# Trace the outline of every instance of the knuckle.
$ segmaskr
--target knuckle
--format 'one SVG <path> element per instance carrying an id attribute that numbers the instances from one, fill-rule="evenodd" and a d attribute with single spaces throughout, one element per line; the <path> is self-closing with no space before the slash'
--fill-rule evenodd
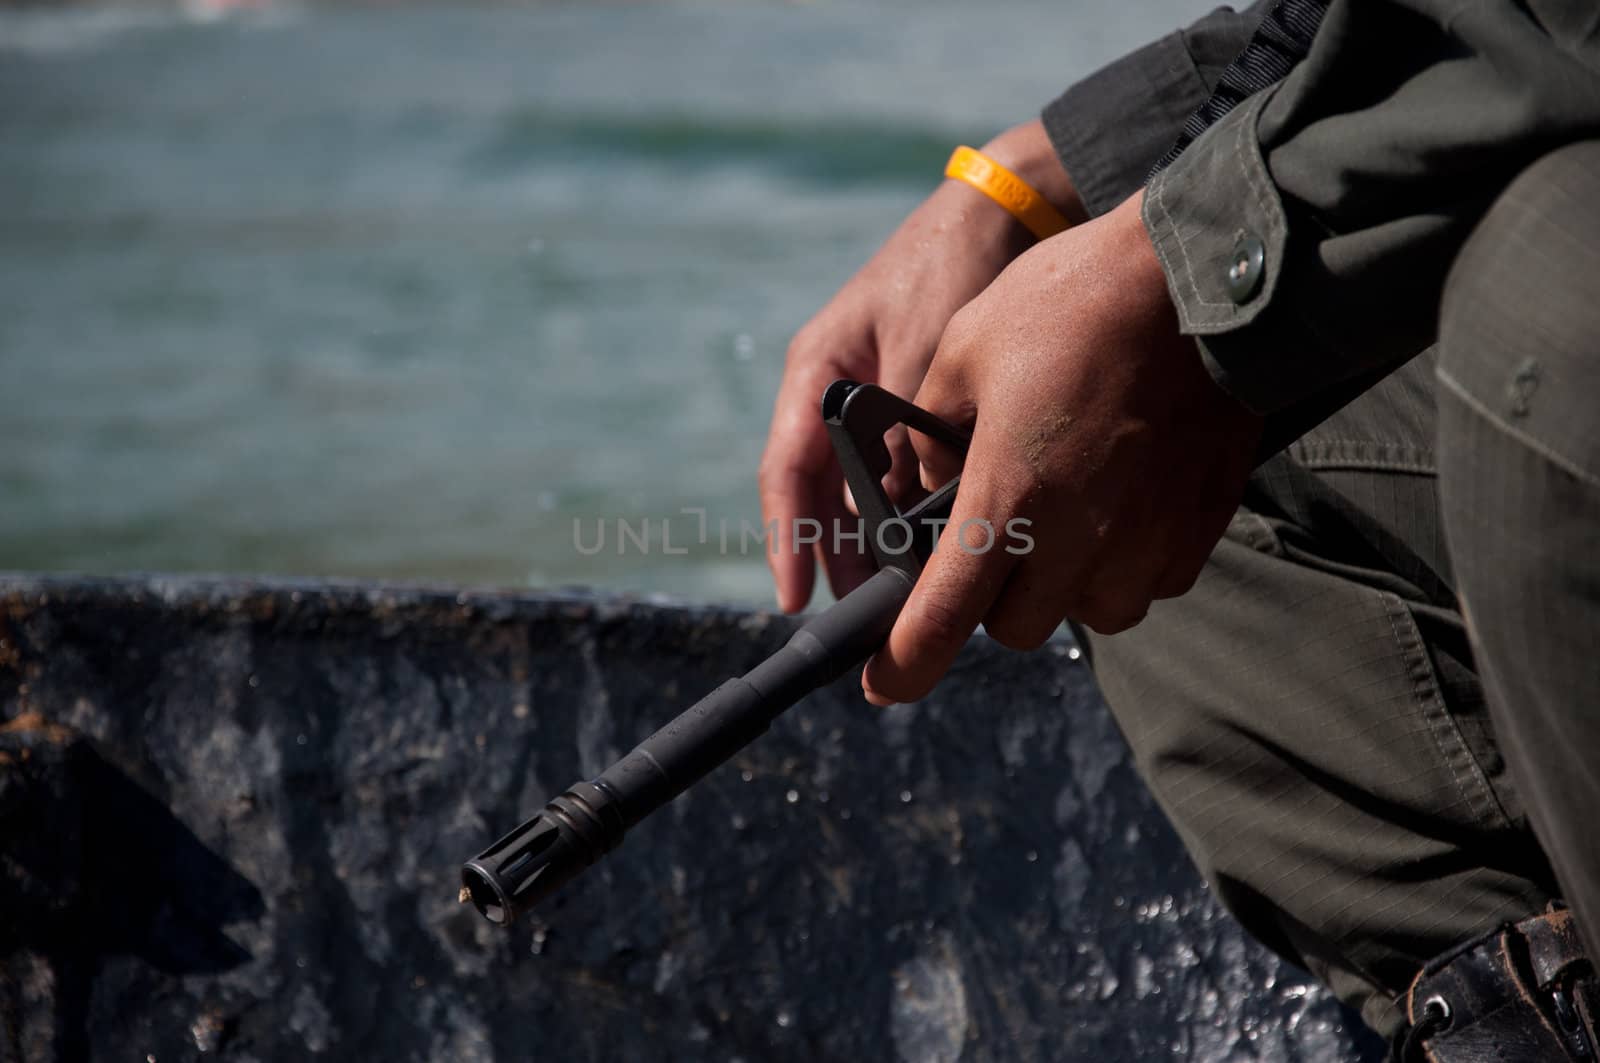
<path id="1" fill-rule="evenodd" d="M 914 462 L 902 462 L 896 464 L 882 480 L 882 485 L 892 500 L 903 504 L 917 493 L 920 486 L 917 467 Z"/>
<path id="2" fill-rule="evenodd" d="M 757 471 L 757 481 L 758 493 L 769 502 L 776 502 L 795 494 L 799 487 L 796 481 L 799 470 L 788 460 L 786 455 L 774 454 L 762 460 Z"/>
<path id="3" fill-rule="evenodd" d="M 792 363 L 805 360 L 811 353 L 819 348 L 817 337 L 819 329 L 815 319 L 800 327 L 792 337 L 786 349 L 786 361 Z"/>
<path id="4" fill-rule="evenodd" d="M 977 314 L 974 301 L 966 304 L 952 315 L 946 325 L 941 343 L 941 347 L 948 343 L 953 349 L 961 347 L 977 326 Z"/>
<path id="5" fill-rule="evenodd" d="M 1147 611 L 1105 610 L 1097 610 L 1091 615 L 1086 615 L 1082 622 L 1092 630 L 1103 635 L 1114 635 L 1133 628 L 1145 618 Z"/>
<path id="6" fill-rule="evenodd" d="M 1188 593 L 1198 581 L 1201 569 L 1197 567 L 1192 569 L 1183 569 L 1169 574 L 1164 577 L 1155 597 L 1161 599 L 1178 598 Z"/>
<path id="7" fill-rule="evenodd" d="M 960 649 L 972 633 L 972 628 L 968 626 L 958 612 L 950 603 L 938 598 L 929 598 L 920 603 L 917 615 L 919 638 L 924 645 L 942 654 L 952 653 Z"/>
<path id="8" fill-rule="evenodd" d="M 1035 620 L 1023 620 L 1006 617 L 985 619 L 985 631 L 993 640 L 1010 649 L 1021 651 L 1033 651 L 1044 645 L 1055 631 L 1057 625 Z"/>
<path id="9" fill-rule="evenodd" d="M 1087 597 L 1069 615 L 1074 620 L 1102 635 L 1113 635 L 1127 630 L 1135 626 L 1146 617 L 1150 602 L 1146 599 L 1133 599 L 1126 596 L 1111 597 Z"/>

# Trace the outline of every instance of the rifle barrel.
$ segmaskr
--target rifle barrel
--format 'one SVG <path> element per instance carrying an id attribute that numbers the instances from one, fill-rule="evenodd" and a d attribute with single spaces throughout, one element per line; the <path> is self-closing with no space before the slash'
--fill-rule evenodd
<path id="1" fill-rule="evenodd" d="M 576 783 L 538 813 L 462 866 L 463 893 L 488 920 L 506 926 L 618 845 L 626 831 L 764 733 L 775 718 L 806 695 L 866 659 L 884 643 L 912 589 L 915 577 L 899 568 L 884 568 L 848 595 L 803 625 L 782 648 L 742 677 L 726 681 L 591 781 Z"/>

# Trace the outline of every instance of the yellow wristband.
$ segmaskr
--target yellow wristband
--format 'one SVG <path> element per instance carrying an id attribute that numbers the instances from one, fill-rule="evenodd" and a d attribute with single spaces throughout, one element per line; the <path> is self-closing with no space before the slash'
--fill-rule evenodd
<path id="1" fill-rule="evenodd" d="M 945 170 L 946 177 L 962 181 L 984 193 L 1004 208 L 1042 241 L 1069 228 L 1069 222 L 1060 212 L 1033 188 L 1014 173 L 979 151 L 966 146 L 958 146 L 950 157 Z"/>

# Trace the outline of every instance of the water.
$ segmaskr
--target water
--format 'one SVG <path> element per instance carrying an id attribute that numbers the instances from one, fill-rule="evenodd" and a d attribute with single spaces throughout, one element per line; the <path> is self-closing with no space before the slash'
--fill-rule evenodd
<path id="1" fill-rule="evenodd" d="M 128 7 L 0 13 L 0 569 L 230 571 L 545 586 L 585 584 L 693 598 L 766 602 L 771 596 L 758 548 L 741 557 L 690 542 L 697 518 L 677 517 L 672 535 L 688 554 L 576 550 L 573 522 L 661 520 L 697 506 L 715 523 L 759 520 L 753 476 L 787 339 L 936 182 L 946 153 L 1025 117 L 1076 76 L 1203 9 L 1194 1 L 830 2 L 285 9 L 220 20 Z"/>

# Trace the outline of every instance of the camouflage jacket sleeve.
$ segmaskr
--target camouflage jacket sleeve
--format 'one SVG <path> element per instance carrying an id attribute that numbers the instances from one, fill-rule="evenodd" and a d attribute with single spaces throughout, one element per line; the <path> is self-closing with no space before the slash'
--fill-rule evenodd
<path id="1" fill-rule="evenodd" d="M 1088 213 L 1093 217 L 1110 209 L 1139 189 L 1153 166 L 1177 139 L 1187 119 L 1208 100 L 1221 73 L 1243 50 L 1270 0 L 1262 0 L 1240 13 L 1222 7 L 1186 28 L 1167 35 L 1115 61 L 1072 86 L 1043 109 L 1042 122 Z"/>
<path id="2" fill-rule="evenodd" d="M 1206 363 L 1220 384 L 1257 412 L 1270 413 L 1345 392 L 1401 363 L 1433 343 L 1441 288 L 1456 251 L 1497 194 L 1525 167 L 1559 145 L 1600 136 L 1600 8 L 1589 0 L 1332 0 L 1305 57 L 1279 83 L 1249 96 L 1208 127 L 1145 186 L 1144 219 L 1163 266 L 1183 330 L 1198 337 Z"/>

